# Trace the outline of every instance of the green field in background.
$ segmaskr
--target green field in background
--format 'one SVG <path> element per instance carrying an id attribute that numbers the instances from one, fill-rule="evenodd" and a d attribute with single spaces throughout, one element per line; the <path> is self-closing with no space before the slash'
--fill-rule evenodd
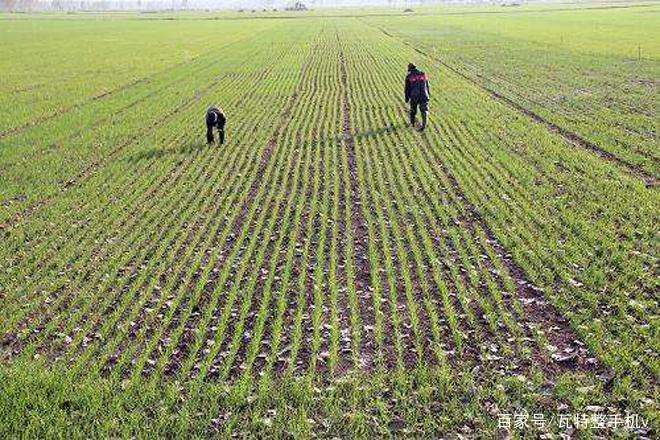
<path id="1" fill-rule="evenodd" d="M 501 414 L 543 414 L 547 421 L 559 414 L 640 414 L 649 427 L 617 430 L 619 436 L 650 435 L 658 426 L 658 207 L 657 80 L 660 74 L 658 5 L 622 5 L 626 8 L 537 7 L 424 8 L 407 15 L 387 10 L 313 11 L 307 14 L 194 14 L 0 14 L 0 376 L 0 437 L 127 437 L 247 435 L 312 437 L 435 436 L 498 437 Z M 431 77 L 430 125 L 423 134 L 408 127 L 402 86 L 407 62 L 414 62 Z M 205 145 L 204 114 L 209 105 L 221 105 L 228 117 L 226 145 Z M 555 423 L 510 431 L 519 437 L 568 432 Z M 614 435 L 612 430 L 582 429 L 572 435 Z"/>

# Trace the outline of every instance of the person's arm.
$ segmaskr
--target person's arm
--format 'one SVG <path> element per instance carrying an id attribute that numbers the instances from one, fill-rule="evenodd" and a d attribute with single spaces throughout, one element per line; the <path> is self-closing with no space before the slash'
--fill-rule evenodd
<path id="1" fill-rule="evenodd" d="M 427 94 L 429 97 L 430 99 L 430 89 L 429 84 L 428 77 L 429 76 L 425 75 L 425 87 L 426 85 Z"/>
<path id="2" fill-rule="evenodd" d="M 408 103 L 410 98 L 410 87 L 409 76 L 406 76 L 405 83 L 404 96 L 405 94 L 405 102 Z"/>
<path id="3" fill-rule="evenodd" d="M 225 138 L 225 128 L 227 120 L 226 115 L 222 112 L 220 113 L 219 124 L 219 128 L 220 144 L 224 144 Z"/>

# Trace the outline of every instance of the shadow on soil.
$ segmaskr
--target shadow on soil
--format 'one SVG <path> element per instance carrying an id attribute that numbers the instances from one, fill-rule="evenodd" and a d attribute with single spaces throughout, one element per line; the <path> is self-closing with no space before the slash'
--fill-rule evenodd
<path id="1" fill-rule="evenodd" d="M 183 155 L 185 156 L 197 153 L 207 148 L 219 148 L 218 144 L 208 145 L 202 140 L 198 140 L 190 143 L 182 144 L 174 148 L 153 148 L 143 151 L 137 152 L 128 156 L 124 160 L 134 163 L 144 160 L 149 160 L 158 159 L 166 156 L 175 155 Z"/>
<path id="2" fill-rule="evenodd" d="M 124 160 L 132 163 L 136 163 L 143 160 L 153 160 L 172 155 L 183 155 L 185 156 L 198 153 L 203 150 L 212 148 L 219 149 L 225 146 L 215 144 L 211 145 L 207 145 L 203 138 L 189 143 L 182 144 L 174 148 L 153 148 L 135 153 L 126 157 Z M 397 132 L 408 125 L 404 123 L 388 125 L 380 128 L 360 132 L 353 135 L 353 140 L 358 141 L 364 139 L 372 138 Z M 318 137 L 309 142 L 314 144 L 335 143 L 340 143 L 345 139 L 343 134 L 338 135 Z M 225 142 L 231 142 L 230 138 Z"/>

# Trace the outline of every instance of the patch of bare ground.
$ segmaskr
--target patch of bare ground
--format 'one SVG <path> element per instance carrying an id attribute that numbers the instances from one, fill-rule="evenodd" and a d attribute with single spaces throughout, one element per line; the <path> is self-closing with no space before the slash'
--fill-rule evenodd
<path id="1" fill-rule="evenodd" d="M 409 47 L 416 52 L 439 63 L 443 66 L 485 92 L 503 104 L 530 118 L 535 122 L 545 126 L 548 130 L 561 136 L 564 140 L 573 145 L 592 152 L 607 161 L 616 165 L 624 171 L 643 181 L 647 187 L 654 187 L 658 186 L 658 177 L 650 174 L 638 165 L 631 162 L 603 149 L 593 142 L 588 140 L 576 133 L 558 125 L 545 118 L 532 110 L 525 107 L 506 96 L 494 90 L 466 73 L 459 68 L 448 63 L 439 58 L 392 34 L 380 27 L 375 27 L 380 31 L 391 38 L 396 40 Z"/>
<path id="2" fill-rule="evenodd" d="M 350 216 L 353 241 L 354 259 L 355 290 L 358 298 L 361 321 L 364 329 L 359 356 L 360 368 L 367 370 L 374 369 L 377 343 L 374 331 L 375 327 L 375 319 L 373 289 L 371 282 L 371 270 L 369 256 L 369 238 L 366 219 L 363 214 L 362 199 L 358 174 L 358 169 L 354 138 L 352 133 L 351 118 L 351 108 L 349 94 L 348 74 L 343 50 L 340 50 L 339 57 L 342 92 L 343 139 L 347 155 L 351 206 Z M 344 196 L 346 189 L 342 188 L 341 198 L 345 206 L 346 197 Z M 347 303 L 342 306 L 348 308 Z"/>
<path id="3" fill-rule="evenodd" d="M 532 283 L 523 268 L 517 264 L 497 238 L 479 211 L 469 200 L 463 191 L 454 175 L 442 161 L 438 160 L 437 165 L 449 182 L 456 197 L 456 202 L 461 204 L 466 214 L 462 218 L 464 225 L 474 237 L 482 233 L 487 237 L 487 243 L 500 261 L 517 287 L 517 291 L 513 292 L 522 305 L 525 316 L 517 318 L 522 320 L 529 336 L 529 328 L 542 329 L 552 347 L 549 347 L 554 353 L 548 357 L 546 348 L 536 347 L 533 356 L 535 364 L 551 376 L 567 371 L 595 371 L 604 369 L 601 363 L 589 353 L 585 345 L 573 330 L 567 320 L 545 299 L 543 291 Z M 503 295 L 504 300 L 511 310 L 515 311 L 508 295 Z M 488 262 L 488 252 L 486 252 L 485 262 L 489 267 L 494 268 L 493 262 Z"/>

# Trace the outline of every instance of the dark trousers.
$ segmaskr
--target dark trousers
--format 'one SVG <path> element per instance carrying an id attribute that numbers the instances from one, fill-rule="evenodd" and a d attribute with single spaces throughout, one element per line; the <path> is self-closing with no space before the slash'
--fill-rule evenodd
<path id="1" fill-rule="evenodd" d="M 410 103 L 410 118 L 411 122 L 414 122 L 417 114 L 417 110 L 419 106 L 419 110 L 423 113 L 428 113 L 428 101 L 421 101 L 411 100 Z"/>
<path id="2" fill-rule="evenodd" d="M 214 142 L 214 138 L 213 131 L 214 126 L 207 123 L 207 142 L 210 144 Z M 218 128 L 219 140 L 220 144 L 224 144 L 224 128 Z"/>

